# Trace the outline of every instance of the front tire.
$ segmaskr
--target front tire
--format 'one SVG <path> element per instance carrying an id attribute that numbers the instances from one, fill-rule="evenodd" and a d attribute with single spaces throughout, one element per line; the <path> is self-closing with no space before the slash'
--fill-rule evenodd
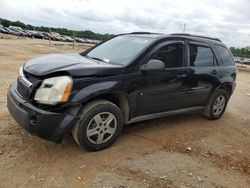
<path id="1" fill-rule="evenodd" d="M 218 89 L 211 97 L 209 102 L 204 111 L 203 115 L 207 118 L 211 120 L 216 120 L 220 118 L 224 113 L 227 106 L 228 100 L 230 96 L 229 95 L 227 91 L 223 89 Z"/>
<path id="2" fill-rule="evenodd" d="M 98 151 L 106 148 L 112 145 L 121 133 L 123 126 L 123 118 L 122 113 L 118 107 L 114 104 L 106 100 L 95 100 L 85 105 L 80 115 L 80 120 L 76 124 L 72 130 L 72 134 L 76 142 L 82 147 L 88 150 L 93 151 Z"/>

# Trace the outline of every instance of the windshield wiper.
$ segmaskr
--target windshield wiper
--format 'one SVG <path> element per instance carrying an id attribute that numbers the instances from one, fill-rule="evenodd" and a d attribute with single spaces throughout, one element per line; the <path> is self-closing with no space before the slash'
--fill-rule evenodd
<path id="1" fill-rule="evenodd" d="M 111 63 L 107 62 L 100 58 L 95 57 L 91 57 L 86 55 L 87 58 L 88 56 L 88 58 L 100 61 L 107 63 L 109 63 L 109 64 Z"/>

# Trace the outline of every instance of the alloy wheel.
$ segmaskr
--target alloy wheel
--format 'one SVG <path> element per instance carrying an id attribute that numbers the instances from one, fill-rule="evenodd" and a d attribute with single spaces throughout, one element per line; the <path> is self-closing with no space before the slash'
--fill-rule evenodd
<path id="1" fill-rule="evenodd" d="M 87 137 L 90 142 L 94 144 L 102 144 L 106 142 L 110 139 L 111 139 L 115 132 L 117 127 L 117 122 L 116 118 L 112 113 L 108 112 L 102 112 L 100 113 L 99 113 L 93 117 L 87 127 Z"/>
<path id="2" fill-rule="evenodd" d="M 225 107 L 226 101 L 226 100 L 225 96 L 221 95 L 217 97 L 214 102 L 213 107 L 213 113 L 215 116 L 219 116 L 223 111 Z"/>

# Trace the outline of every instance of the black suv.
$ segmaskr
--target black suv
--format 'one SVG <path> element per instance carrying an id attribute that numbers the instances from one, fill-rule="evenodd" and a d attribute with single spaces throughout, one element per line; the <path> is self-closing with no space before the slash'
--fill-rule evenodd
<path id="1" fill-rule="evenodd" d="M 117 138 L 121 132 L 124 124 L 128 124 L 144 120 L 182 113 L 193 110 L 202 111 L 205 117 L 212 120 L 220 118 L 226 109 L 227 103 L 234 90 L 237 70 L 231 53 L 219 39 L 185 34 L 169 34 L 141 33 L 122 34 L 79 54 L 56 54 L 41 56 L 28 61 L 20 68 L 18 79 L 11 84 L 7 97 L 9 111 L 17 122 L 28 131 L 41 137 L 56 142 L 60 142 L 66 133 L 72 131 L 73 137 L 79 145 L 89 150 L 101 150 L 111 145 Z"/>

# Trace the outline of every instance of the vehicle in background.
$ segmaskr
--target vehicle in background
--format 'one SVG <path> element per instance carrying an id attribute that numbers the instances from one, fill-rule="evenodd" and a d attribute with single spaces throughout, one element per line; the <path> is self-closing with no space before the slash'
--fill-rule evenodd
<path id="1" fill-rule="evenodd" d="M 50 33 L 46 32 L 41 32 L 41 33 L 44 37 L 44 39 L 48 40 L 52 38 Z"/>
<path id="2" fill-rule="evenodd" d="M 239 57 L 234 57 L 235 64 L 236 63 L 240 63 L 241 62 L 241 58 Z"/>
<path id="3" fill-rule="evenodd" d="M 98 44 L 102 41 L 99 40 L 92 40 L 92 44 Z"/>
<path id="4" fill-rule="evenodd" d="M 14 29 L 22 30 L 22 28 L 20 27 L 14 26 L 10 26 L 7 28 Z"/>
<path id="5" fill-rule="evenodd" d="M 250 59 L 249 58 L 239 57 L 235 57 L 234 60 L 235 58 L 235 63 L 241 64 L 245 64 L 250 65 Z"/>
<path id="6" fill-rule="evenodd" d="M 9 26 L 9 30 L 10 29 L 15 32 L 20 34 L 16 34 L 19 36 L 22 36 L 27 37 L 28 35 L 21 27 L 11 26 Z"/>
<path id="7" fill-rule="evenodd" d="M 27 37 L 33 38 L 33 32 L 32 32 L 28 30 L 23 30 L 23 33 L 24 31 L 27 35 Z"/>
<path id="8" fill-rule="evenodd" d="M 13 30 L 9 28 L 5 27 L 4 29 L 8 31 L 10 35 L 11 34 L 16 36 L 20 36 L 21 34 L 21 33 Z"/>
<path id="9" fill-rule="evenodd" d="M 50 39 L 54 41 L 58 41 L 71 42 L 75 41 L 81 43 L 99 44 L 101 42 L 100 40 L 86 39 L 78 37 L 72 37 L 65 35 L 60 35 L 59 33 L 53 32 L 50 33 L 46 32 L 30 30 L 22 29 L 21 27 L 11 26 L 10 26 L 7 28 L 0 25 L 0 31 L 1 33 L 10 34 L 17 36 L 29 37 L 31 38 L 44 39 L 48 40 Z"/>
<path id="10" fill-rule="evenodd" d="M 51 40 L 56 41 L 60 41 L 61 39 L 60 34 L 56 32 L 50 32 L 51 38 Z"/>
<path id="11" fill-rule="evenodd" d="M 27 33 L 25 33 L 21 28 L 20 30 L 17 26 L 17 28 L 13 27 L 9 27 L 9 29 L 15 32 L 15 35 L 20 36 L 28 37 L 26 36 L 28 36 Z"/>
<path id="12" fill-rule="evenodd" d="M 72 37 L 74 38 L 76 42 L 85 43 L 86 42 L 85 39 L 77 37 Z"/>
<path id="13" fill-rule="evenodd" d="M 4 27 L 0 27 L 0 33 L 9 34 L 9 30 L 8 32 Z"/>
<path id="14" fill-rule="evenodd" d="M 69 36 L 65 35 L 60 35 L 62 41 L 69 42 L 73 42 L 75 40 Z"/>
<path id="15" fill-rule="evenodd" d="M 244 64 L 250 65 L 250 59 L 246 58 L 241 62 Z"/>
<path id="16" fill-rule="evenodd" d="M 94 44 L 98 44 L 102 41 L 99 40 L 87 39 L 86 39 L 86 41 L 85 39 L 86 43 Z"/>
<path id="17" fill-rule="evenodd" d="M 38 31 L 34 31 L 33 36 L 35 38 L 40 39 L 44 39 L 45 37 L 42 33 Z"/>
<path id="18" fill-rule="evenodd" d="M 60 41 L 61 39 L 61 37 L 59 36 L 52 36 L 52 40 L 56 41 Z"/>

